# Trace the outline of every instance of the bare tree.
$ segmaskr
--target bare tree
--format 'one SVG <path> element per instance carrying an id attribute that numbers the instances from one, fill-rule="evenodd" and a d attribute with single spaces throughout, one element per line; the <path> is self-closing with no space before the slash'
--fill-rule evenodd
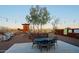
<path id="1" fill-rule="evenodd" d="M 52 20 L 54 21 L 51 22 L 53 29 L 53 33 L 55 33 L 55 31 L 57 28 L 58 22 L 59 24 L 59 19 L 55 17 L 54 16 Z"/>

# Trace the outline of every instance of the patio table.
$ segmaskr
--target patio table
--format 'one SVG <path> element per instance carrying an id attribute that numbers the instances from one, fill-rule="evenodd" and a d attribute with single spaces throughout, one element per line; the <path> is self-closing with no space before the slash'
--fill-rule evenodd
<path id="1" fill-rule="evenodd" d="M 35 39 L 34 39 L 33 43 L 36 44 L 39 42 L 46 40 L 49 41 L 54 39 L 52 38 L 37 38 Z"/>
<path id="2" fill-rule="evenodd" d="M 42 52 L 42 48 L 44 48 L 44 46 L 47 50 L 47 52 L 50 48 L 50 47 L 54 46 L 55 48 L 55 42 L 54 38 L 37 38 L 33 41 L 33 45 L 36 44 L 37 45 L 37 49 L 38 47 Z M 33 46 L 32 45 L 32 47 L 33 47 Z"/>
<path id="3" fill-rule="evenodd" d="M 55 42 L 54 38 L 37 38 L 33 40 L 33 45 L 36 45 L 34 44 L 39 45 L 39 44 L 42 45 L 40 44 L 44 45 L 48 45 L 50 42 L 50 45 L 53 45 Z"/>

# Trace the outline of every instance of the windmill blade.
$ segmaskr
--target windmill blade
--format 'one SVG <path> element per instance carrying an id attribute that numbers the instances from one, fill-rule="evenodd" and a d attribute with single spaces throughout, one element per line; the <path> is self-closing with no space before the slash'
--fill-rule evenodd
<path id="1" fill-rule="evenodd" d="M 8 18 L 6 18 L 6 22 L 8 22 Z"/>
<path id="2" fill-rule="evenodd" d="M 0 19 L 5 19 L 6 21 L 7 22 L 8 22 L 8 18 L 0 16 Z"/>
<path id="3" fill-rule="evenodd" d="M 16 21 L 15 19 L 15 23 L 16 25 Z"/>

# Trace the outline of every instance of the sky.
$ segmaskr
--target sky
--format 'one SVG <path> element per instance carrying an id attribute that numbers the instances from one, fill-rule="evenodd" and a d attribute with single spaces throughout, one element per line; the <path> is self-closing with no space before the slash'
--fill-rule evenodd
<path id="1" fill-rule="evenodd" d="M 2 26 L 14 28 L 22 28 L 22 25 L 20 25 L 26 22 L 25 17 L 28 13 L 29 15 L 29 11 L 31 7 L 31 5 L 0 5 L 0 26 Z M 58 28 L 70 27 L 74 28 L 75 27 L 79 27 L 79 6 L 75 5 L 41 5 L 41 7 L 47 7 L 47 9 L 50 14 L 50 15 L 55 16 L 60 19 L 59 20 Z M 46 24 L 44 27 L 50 28 L 50 24 Z"/>

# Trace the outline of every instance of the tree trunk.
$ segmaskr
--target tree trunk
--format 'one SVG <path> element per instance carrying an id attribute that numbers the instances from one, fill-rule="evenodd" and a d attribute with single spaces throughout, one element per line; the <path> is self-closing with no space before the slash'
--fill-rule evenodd
<path id="1" fill-rule="evenodd" d="M 42 31 L 42 23 L 41 25 L 41 33 Z"/>
<path id="2" fill-rule="evenodd" d="M 35 33 L 34 23 L 33 26 L 33 32 Z"/>
<path id="3" fill-rule="evenodd" d="M 56 25 L 54 25 L 53 28 L 53 33 L 55 34 L 56 29 Z"/>
<path id="4" fill-rule="evenodd" d="M 39 25 L 37 25 L 37 31 L 39 34 Z"/>

